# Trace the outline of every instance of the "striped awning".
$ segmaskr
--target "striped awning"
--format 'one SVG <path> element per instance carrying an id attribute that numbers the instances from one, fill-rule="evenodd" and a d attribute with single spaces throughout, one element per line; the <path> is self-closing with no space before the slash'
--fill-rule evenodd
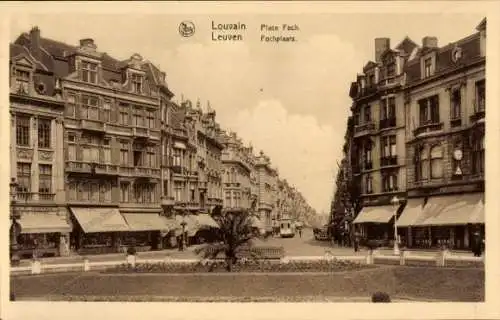
<path id="1" fill-rule="evenodd" d="M 388 223 L 394 215 L 397 208 L 394 206 L 372 206 L 370 207 L 364 207 L 353 222 L 354 224 L 367 223 Z"/>
<path id="2" fill-rule="evenodd" d="M 484 220 L 484 206 L 482 202 L 483 193 L 474 193 L 472 194 L 466 194 L 447 196 L 441 196 L 431 197 L 423 208 L 423 212 L 419 219 L 413 224 L 416 226 L 431 226 L 454 225 L 463 225 L 471 223 L 481 223 L 476 221 Z"/>
<path id="3" fill-rule="evenodd" d="M 209 214 L 201 213 L 200 214 L 193 216 L 196 220 L 199 229 L 200 228 L 207 228 L 205 227 L 219 228 L 219 225 Z"/>
<path id="4" fill-rule="evenodd" d="M 396 223 L 398 227 L 407 227 L 415 225 L 415 224 L 421 216 L 423 212 L 423 201 L 422 197 L 417 199 L 410 199 L 408 200 L 403 212 L 399 218 Z"/>
<path id="5" fill-rule="evenodd" d="M 167 223 L 167 219 L 163 217 L 156 213 L 122 213 L 131 231 L 164 231 L 171 230 L 172 226 Z"/>

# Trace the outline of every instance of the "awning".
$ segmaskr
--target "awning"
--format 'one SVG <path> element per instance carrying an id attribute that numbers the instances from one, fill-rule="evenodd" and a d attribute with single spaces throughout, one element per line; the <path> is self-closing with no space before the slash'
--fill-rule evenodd
<path id="1" fill-rule="evenodd" d="M 399 218 L 396 223 L 398 227 L 407 227 L 415 225 L 415 224 L 421 216 L 423 212 L 423 198 L 419 198 L 417 199 L 408 199 L 407 203 L 403 212 Z"/>
<path id="2" fill-rule="evenodd" d="M 455 225 L 463 225 L 471 223 L 478 223 L 473 220 L 481 220 L 481 211 L 482 193 L 475 193 L 473 194 L 465 194 L 453 196 L 443 196 L 431 197 L 423 208 L 423 212 L 420 218 L 415 223 L 416 226 L 432 226 Z M 484 208 L 483 210 L 483 221 L 484 219 Z"/>
<path id="3" fill-rule="evenodd" d="M 122 213 L 131 231 L 154 231 L 152 230 L 160 231 L 164 231 L 171 230 L 172 226 L 168 224 L 167 218 L 162 217 L 156 213 Z"/>
<path id="4" fill-rule="evenodd" d="M 85 233 L 111 232 L 130 231 L 130 230 L 124 218 L 120 213 L 118 208 L 102 208 L 87 207 L 83 208 L 77 207 L 71 207 L 70 209 Z"/>
<path id="5" fill-rule="evenodd" d="M 193 216 L 196 220 L 198 227 L 198 228 L 209 227 L 215 228 L 219 228 L 219 224 L 208 214 L 204 214 L 202 213 L 195 216 Z"/>
<path id="6" fill-rule="evenodd" d="M 369 207 L 364 207 L 353 222 L 354 224 L 365 223 L 388 223 L 393 216 L 396 210 L 397 210 L 396 206 L 373 206 Z"/>
<path id="7" fill-rule="evenodd" d="M 485 211 L 484 203 L 483 201 L 479 201 L 475 209 L 472 213 L 470 217 L 470 223 L 477 224 L 484 224 L 485 222 Z"/>
<path id="8" fill-rule="evenodd" d="M 71 232 L 72 228 L 68 221 L 65 213 L 61 214 L 54 212 L 30 212 L 26 213 L 23 213 L 18 221 L 21 227 L 21 234 L 29 234 L 52 233 L 67 233 Z"/>

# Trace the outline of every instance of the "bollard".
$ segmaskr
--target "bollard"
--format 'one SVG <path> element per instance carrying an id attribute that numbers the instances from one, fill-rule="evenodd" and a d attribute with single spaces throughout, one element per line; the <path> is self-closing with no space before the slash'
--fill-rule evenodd
<path id="1" fill-rule="evenodd" d="M 136 263 L 136 256 L 134 255 L 127 255 L 127 259 L 126 260 L 129 265 L 134 268 Z"/>
<path id="2" fill-rule="evenodd" d="M 31 274 L 40 274 L 41 272 L 41 262 L 39 260 L 35 259 L 32 262 Z"/>
<path id="3" fill-rule="evenodd" d="M 83 263 L 83 268 L 84 272 L 86 272 L 90 270 L 90 265 L 89 260 L 88 258 L 84 258 Z"/>
<path id="4" fill-rule="evenodd" d="M 408 254 L 408 252 L 404 250 L 401 250 L 400 253 L 400 265 L 403 266 L 406 264 L 406 258 Z"/>
<path id="5" fill-rule="evenodd" d="M 369 250 L 367 255 L 366 258 L 366 264 L 370 265 L 374 263 L 374 261 L 373 254 L 374 254 L 373 250 Z"/>

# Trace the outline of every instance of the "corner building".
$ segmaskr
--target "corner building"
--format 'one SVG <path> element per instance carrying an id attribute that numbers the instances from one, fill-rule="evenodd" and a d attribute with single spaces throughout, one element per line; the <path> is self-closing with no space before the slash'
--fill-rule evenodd
<path id="1" fill-rule="evenodd" d="M 400 203 L 391 203 L 394 197 L 404 199 L 406 183 L 405 156 L 405 121 L 403 88 L 405 83 L 404 67 L 417 46 L 411 39 L 406 38 L 393 49 L 390 45 L 390 38 L 376 38 L 375 43 L 375 61 L 369 61 L 363 69 L 363 73 L 357 76 L 357 81 L 351 85 L 350 94 L 353 100 L 352 108 L 354 127 L 351 151 L 353 155 L 352 170 L 354 177 L 360 184 L 360 196 L 362 200 L 362 208 L 353 222 L 358 231 L 362 236 L 372 239 L 391 241 L 394 237 L 394 223 L 396 215 L 400 212 Z"/>
<path id="2" fill-rule="evenodd" d="M 485 66 L 486 20 L 482 20 L 474 34 L 442 47 L 438 47 L 438 39 L 434 37 L 425 37 L 421 46 L 405 67 L 407 82 L 405 90 L 405 109 L 407 117 L 406 138 L 408 203 L 397 224 L 404 232 L 407 247 L 432 248 L 443 246 L 454 249 L 467 249 L 471 247 L 473 233 L 478 232 L 484 237 L 484 184 L 485 146 L 484 142 L 485 126 Z"/>
<path id="3" fill-rule="evenodd" d="M 70 250 L 83 254 L 124 251 L 128 245 L 133 245 L 139 250 L 158 249 L 161 245 L 161 230 L 169 228 L 159 215 L 161 208 L 159 199 L 161 178 L 160 163 L 161 150 L 160 137 L 161 122 L 159 96 L 161 86 L 155 74 L 151 63 L 136 53 L 122 62 L 97 50 L 97 46 L 92 39 L 83 39 L 75 46 L 41 37 L 36 28 L 28 34 L 23 34 L 16 40 L 16 44 L 36 48 L 45 56 L 53 67 L 56 80 L 62 90 L 62 95 L 65 102 L 64 115 L 64 137 L 59 144 L 64 151 L 64 174 L 65 198 L 70 214 L 72 229 L 70 240 Z"/>

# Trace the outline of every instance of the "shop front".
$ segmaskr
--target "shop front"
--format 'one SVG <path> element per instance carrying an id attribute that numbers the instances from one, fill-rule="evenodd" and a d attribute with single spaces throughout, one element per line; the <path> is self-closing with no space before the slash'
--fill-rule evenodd
<path id="1" fill-rule="evenodd" d="M 364 207 L 357 216 L 353 223 L 355 227 L 355 231 L 364 239 L 369 240 L 387 241 L 386 245 L 389 245 L 394 236 L 393 225 L 390 220 L 394 217 L 398 207 L 391 205 L 387 205 L 385 206 L 370 206 Z"/>
<path id="2" fill-rule="evenodd" d="M 73 215 L 74 225 L 73 231 L 71 235 L 71 249 L 80 254 L 91 254 L 114 253 L 123 252 L 127 249 L 122 243 L 123 238 L 130 229 L 127 223 L 121 214 L 118 208 L 106 207 L 69 207 Z"/>
<path id="3" fill-rule="evenodd" d="M 68 214 L 66 209 L 59 210 L 56 208 L 50 208 L 50 211 L 27 211 L 21 212 L 18 222 L 21 228 L 21 231 L 17 239 L 18 244 L 18 248 L 17 252 L 21 258 L 32 258 L 50 256 L 65 256 L 69 255 L 69 235 L 72 229 L 68 219 Z"/>
<path id="4" fill-rule="evenodd" d="M 175 228 L 166 218 L 161 216 L 157 213 L 143 212 L 145 213 L 135 213 L 125 212 L 121 211 L 122 214 L 129 227 L 129 231 L 122 233 L 122 245 L 126 247 L 133 246 L 138 251 L 142 251 L 159 250 L 163 249 L 163 235 L 168 234 L 169 231 Z"/>
<path id="5" fill-rule="evenodd" d="M 398 227 L 406 229 L 406 233 L 409 240 L 407 246 L 410 248 L 418 248 L 429 249 L 446 248 L 458 250 L 467 250 L 471 248 L 474 233 L 479 232 L 484 238 L 484 202 L 482 193 L 474 193 L 470 194 L 466 194 L 429 197 L 427 202 L 423 206 L 424 198 L 410 199 L 400 218 L 397 223 Z"/>

